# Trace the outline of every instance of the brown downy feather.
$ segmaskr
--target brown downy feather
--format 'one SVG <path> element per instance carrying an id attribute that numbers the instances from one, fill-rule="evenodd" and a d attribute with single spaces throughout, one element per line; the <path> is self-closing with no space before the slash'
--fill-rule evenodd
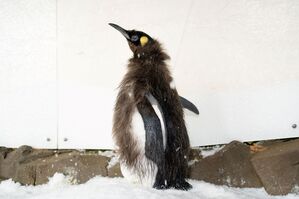
<path id="1" fill-rule="evenodd" d="M 176 90 L 169 87 L 172 79 L 166 63 L 169 57 L 162 49 L 160 43 L 155 40 L 150 44 L 142 48 L 136 48 L 130 45 L 130 46 L 135 55 L 129 60 L 128 70 L 120 85 L 120 89 L 115 106 L 113 121 L 113 136 L 117 146 L 120 160 L 125 162 L 128 166 L 134 166 L 140 153 L 136 145 L 137 142 L 131 133 L 131 125 L 133 113 L 138 103 L 145 98 L 146 94 L 151 93 L 158 101 L 162 109 L 166 121 L 167 137 L 167 146 L 165 152 L 165 159 L 169 162 L 165 164 L 166 169 L 171 169 L 170 173 L 169 180 L 175 179 L 180 171 L 183 179 L 187 176 L 187 159 L 189 151 L 189 140 L 185 126 L 182 107 L 180 103 L 178 94 Z M 177 165 L 179 166 L 171 170 L 172 165 Z"/>

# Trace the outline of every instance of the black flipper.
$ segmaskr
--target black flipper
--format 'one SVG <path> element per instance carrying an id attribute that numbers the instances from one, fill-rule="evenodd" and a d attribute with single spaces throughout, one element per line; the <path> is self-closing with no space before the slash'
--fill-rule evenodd
<path id="1" fill-rule="evenodd" d="M 138 110 L 142 117 L 146 134 L 145 153 L 146 157 L 153 161 L 157 166 L 158 167 L 158 171 L 156 176 L 155 183 L 153 187 L 159 189 L 165 189 L 167 185 L 165 183 L 165 156 L 163 144 L 163 138 L 161 124 L 160 120 L 152 106 L 149 100 L 145 97 L 144 98 L 139 104 L 138 102 L 137 106 Z"/>
<path id="2" fill-rule="evenodd" d="M 181 106 L 182 104 L 183 108 L 185 108 L 189 110 L 198 115 L 199 113 L 199 112 L 196 106 L 191 102 L 185 98 L 181 96 L 179 96 L 180 98 Z"/>
<path id="3" fill-rule="evenodd" d="M 176 189 L 183 190 L 188 190 L 192 188 L 192 185 L 187 182 L 186 180 L 188 173 L 188 163 L 189 149 L 190 145 L 186 127 L 184 121 L 182 113 L 180 109 L 180 99 L 177 100 L 172 97 L 177 95 L 177 91 L 173 89 L 169 90 L 166 89 L 161 91 L 155 89 L 152 93 L 153 97 L 156 99 L 160 106 L 163 114 L 166 130 L 166 148 L 164 152 L 165 156 L 165 167 L 164 174 L 166 182 L 167 188 L 172 187 Z"/>

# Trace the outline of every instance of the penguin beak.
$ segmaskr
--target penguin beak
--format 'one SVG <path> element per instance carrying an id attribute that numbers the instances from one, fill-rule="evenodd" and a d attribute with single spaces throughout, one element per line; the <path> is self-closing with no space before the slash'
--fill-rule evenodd
<path id="1" fill-rule="evenodd" d="M 112 23 L 109 23 L 109 25 L 113 27 L 117 30 L 128 40 L 130 40 L 130 35 L 129 37 L 128 31 L 117 25 Z"/>

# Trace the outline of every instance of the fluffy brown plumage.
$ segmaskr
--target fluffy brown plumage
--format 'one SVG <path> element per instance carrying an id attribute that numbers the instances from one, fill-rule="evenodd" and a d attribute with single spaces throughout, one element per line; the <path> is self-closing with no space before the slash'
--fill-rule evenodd
<path id="1" fill-rule="evenodd" d="M 173 187 L 179 189 L 188 190 L 192 186 L 184 180 L 187 176 L 189 147 L 189 139 L 185 125 L 182 107 L 179 96 L 176 89 L 169 87 L 173 79 L 166 63 L 169 57 L 164 51 L 158 41 L 150 38 L 148 44 L 144 46 L 136 45 L 129 41 L 128 42 L 133 54 L 133 58 L 129 59 L 128 70 L 121 83 L 120 88 L 115 107 L 113 121 L 113 136 L 117 146 L 120 161 L 133 168 L 138 164 L 139 157 L 143 155 L 137 146 L 137 141 L 132 132 L 132 119 L 134 111 L 137 108 L 140 113 L 150 114 L 151 110 L 147 99 L 150 94 L 157 100 L 162 110 L 165 121 L 166 134 L 167 138 L 165 151 L 161 146 L 161 142 L 157 139 L 161 135 L 153 135 L 156 137 L 150 141 L 146 140 L 146 142 L 151 142 L 145 145 L 145 155 L 151 160 L 158 165 L 158 171 L 154 188 L 166 188 Z"/>

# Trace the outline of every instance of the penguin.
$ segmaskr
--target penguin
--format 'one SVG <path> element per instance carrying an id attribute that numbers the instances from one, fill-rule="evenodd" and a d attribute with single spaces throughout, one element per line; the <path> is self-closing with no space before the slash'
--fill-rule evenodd
<path id="1" fill-rule="evenodd" d="M 114 109 L 113 122 L 113 139 L 116 145 L 122 173 L 125 178 L 134 183 L 138 183 L 158 189 L 164 189 L 173 188 L 181 190 L 189 190 L 193 186 L 186 181 L 188 169 L 188 158 L 190 145 L 184 118 L 183 107 L 199 115 L 199 112 L 195 105 L 183 97 L 179 96 L 173 82 L 173 79 L 166 63 L 170 58 L 163 49 L 158 40 L 154 39 L 144 32 L 135 30 L 127 30 L 113 23 L 108 24 L 119 31 L 126 39 L 133 55 L 129 60 L 127 68 L 127 72 L 120 84 L 119 91 Z"/>

